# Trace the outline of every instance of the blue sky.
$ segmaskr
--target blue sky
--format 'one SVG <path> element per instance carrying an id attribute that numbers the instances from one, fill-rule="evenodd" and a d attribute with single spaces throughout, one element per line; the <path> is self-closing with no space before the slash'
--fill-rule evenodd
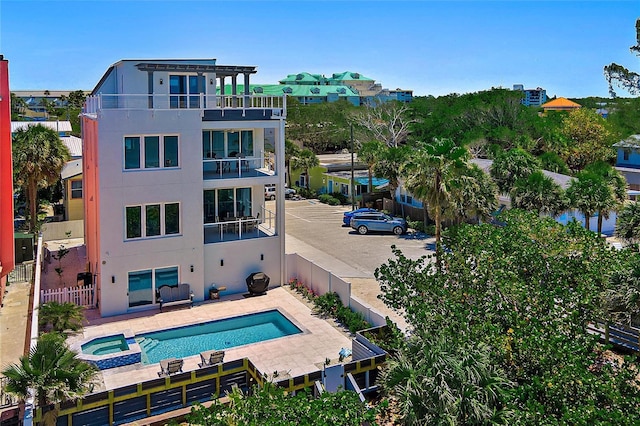
<path id="1" fill-rule="evenodd" d="M 640 5 L 638 1 L 388 1 L 190 1 L 186 0 L 162 1 L 56 1 L 0 0 L 0 51 L 9 61 L 11 90 L 92 89 L 110 65 L 121 59 L 215 58 L 220 65 L 257 65 L 258 73 L 252 77 L 252 83 L 275 83 L 287 75 L 304 71 L 328 75 L 336 72 L 353 71 L 374 79 L 386 88 L 412 89 L 415 95 L 440 95 L 472 92 L 521 83 L 527 88 L 544 87 L 550 96 L 580 97 L 609 95 L 602 71 L 604 65 L 615 62 L 640 71 L 640 60 L 628 51 L 635 42 L 635 21 L 640 15 Z"/>

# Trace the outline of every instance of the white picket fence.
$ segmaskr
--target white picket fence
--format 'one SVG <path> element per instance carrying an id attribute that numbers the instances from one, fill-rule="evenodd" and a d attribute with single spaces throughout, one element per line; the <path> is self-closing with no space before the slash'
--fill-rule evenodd
<path id="1" fill-rule="evenodd" d="M 67 287 L 59 289 L 40 290 L 40 304 L 42 304 L 53 301 L 60 303 L 70 302 L 88 308 L 92 308 L 96 306 L 95 293 L 96 294 L 94 285 L 89 286 Z"/>

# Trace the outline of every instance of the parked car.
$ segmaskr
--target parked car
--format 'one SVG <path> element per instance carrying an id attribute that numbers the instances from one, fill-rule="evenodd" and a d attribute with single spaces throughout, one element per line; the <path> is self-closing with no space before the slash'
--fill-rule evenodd
<path id="1" fill-rule="evenodd" d="M 407 230 L 407 221 L 401 218 L 395 218 L 381 212 L 367 212 L 353 215 L 350 222 L 351 228 L 357 230 L 359 234 L 366 235 L 369 231 L 386 232 L 391 232 L 397 235 L 404 234 Z"/>
<path id="2" fill-rule="evenodd" d="M 276 186 L 274 185 L 265 185 L 265 200 L 275 200 L 276 198 Z"/>
<path id="3" fill-rule="evenodd" d="M 360 208 L 353 211 L 350 211 L 344 212 L 343 217 L 343 224 L 349 227 L 351 219 L 355 214 L 362 213 L 374 212 L 378 212 L 378 210 L 372 208 L 368 208 L 367 207 L 363 208 Z"/>
<path id="4" fill-rule="evenodd" d="M 285 194 L 285 198 L 290 198 L 296 195 L 296 190 L 292 188 L 286 187 L 285 188 L 284 192 Z"/>

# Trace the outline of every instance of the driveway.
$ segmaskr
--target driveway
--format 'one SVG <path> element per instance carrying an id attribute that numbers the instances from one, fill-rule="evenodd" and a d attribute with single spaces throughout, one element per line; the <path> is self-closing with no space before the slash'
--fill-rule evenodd
<path id="1" fill-rule="evenodd" d="M 360 235 L 353 229 L 342 224 L 343 212 L 351 210 L 350 206 L 331 206 L 320 203 L 316 200 L 303 200 L 297 201 L 287 200 L 285 204 L 286 220 L 286 237 L 287 252 L 298 252 L 304 256 L 304 250 L 294 250 L 296 240 L 322 253 L 334 262 L 335 266 L 331 269 L 339 275 L 345 277 L 373 278 L 375 269 L 392 257 L 391 245 L 395 245 L 409 258 L 416 259 L 421 256 L 434 253 L 425 246 L 434 242 L 434 238 L 419 234 L 415 235 L 410 233 L 400 236 L 391 234 L 373 233 L 365 235 Z M 336 272 L 336 268 L 340 269 L 341 273 Z M 347 264 L 347 269 L 341 263 Z"/>

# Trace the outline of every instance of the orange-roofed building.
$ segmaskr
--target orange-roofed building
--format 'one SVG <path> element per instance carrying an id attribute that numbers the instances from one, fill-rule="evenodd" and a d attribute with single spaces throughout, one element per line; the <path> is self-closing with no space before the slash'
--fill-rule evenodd
<path id="1" fill-rule="evenodd" d="M 544 110 L 544 112 L 551 111 L 570 111 L 581 108 L 581 105 L 566 98 L 561 97 L 556 99 L 555 99 L 543 104 L 542 107 Z"/>

